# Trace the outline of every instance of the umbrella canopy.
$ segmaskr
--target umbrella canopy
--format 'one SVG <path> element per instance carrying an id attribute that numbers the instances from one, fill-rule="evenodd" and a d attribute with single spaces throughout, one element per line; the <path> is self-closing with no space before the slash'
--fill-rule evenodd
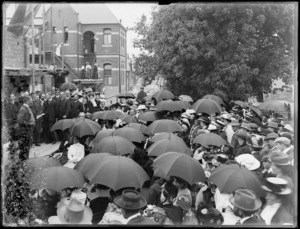
<path id="1" fill-rule="evenodd" d="M 65 82 L 67 83 L 63 83 L 61 86 L 61 90 L 71 90 L 69 91 L 73 90 L 77 90 L 77 86 L 73 83 L 71 83 Z"/>
<path id="2" fill-rule="evenodd" d="M 207 94 L 209 95 L 205 95 L 202 99 L 209 99 L 213 100 L 219 104 L 219 105 L 223 104 L 221 105 L 225 105 L 223 99 L 218 96 L 211 94 Z"/>
<path id="3" fill-rule="evenodd" d="M 128 92 L 124 92 L 122 93 L 121 93 L 115 96 L 118 98 L 133 98 L 134 100 L 135 96 L 133 93 Z"/>
<path id="4" fill-rule="evenodd" d="M 262 117 L 263 114 L 261 110 L 253 106 L 249 106 L 250 110 L 251 110 L 256 113 L 259 117 Z"/>
<path id="5" fill-rule="evenodd" d="M 130 127 L 127 126 L 120 128 L 114 131 L 114 136 L 118 136 L 123 137 L 132 142 L 136 142 L 140 143 L 145 140 L 145 135 L 144 137 L 143 133 L 138 130 L 134 129 L 136 128 L 132 128 Z"/>
<path id="6" fill-rule="evenodd" d="M 255 173 L 250 171 L 244 166 L 242 166 L 238 164 L 232 164 L 228 165 L 222 165 L 213 170 L 209 178 L 209 181 L 215 184 L 219 188 L 221 193 L 231 193 L 234 191 L 239 188 L 247 188 L 252 190 L 256 192 L 257 195 L 261 197 L 265 195 L 265 193 L 261 187 L 261 183 L 259 179 Z"/>
<path id="7" fill-rule="evenodd" d="M 154 136 L 150 138 L 150 141 L 155 142 L 159 141 L 163 139 L 169 139 L 179 141 L 183 143 L 184 144 L 185 144 L 184 140 L 176 135 L 172 133 L 171 133 L 161 132 L 163 133 L 158 133 L 154 135 Z"/>
<path id="8" fill-rule="evenodd" d="M 167 90 L 161 90 L 156 92 L 151 96 L 157 100 L 157 102 L 160 102 L 162 100 L 166 100 L 173 99 L 175 97 L 173 93 Z"/>
<path id="9" fill-rule="evenodd" d="M 107 110 L 105 111 L 100 111 L 93 113 L 92 118 L 93 120 L 97 119 L 108 120 L 115 120 L 122 116 L 123 114 L 123 113 L 119 111 L 115 110 Z"/>
<path id="10" fill-rule="evenodd" d="M 51 128 L 50 130 L 53 131 L 57 130 L 61 130 L 63 131 L 69 128 L 75 124 L 77 120 L 75 119 L 64 119 L 57 121 Z"/>
<path id="11" fill-rule="evenodd" d="M 159 156 L 167 152 L 176 152 L 183 153 L 183 154 L 187 152 L 189 153 L 189 151 L 187 151 L 187 147 L 188 148 L 184 142 L 184 144 L 180 141 L 168 139 L 163 139 L 161 140 L 160 140 L 151 145 L 147 151 L 148 151 L 148 156 Z"/>
<path id="12" fill-rule="evenodd" d="M 131 187 L 142 188 L 145 181 L 150 180 L 147 174 L 142 167 L 130 158 L 119 156 L 107 156 L 105 157 L 99 157 L 99 160 L 91 160 L 89 164 L 87 164 L 88 168 L 83 170 L 86 170 L 85 175 L 89 181 L 93 183 L 105 185 L 111 188 L 116 191 L 122 188 Z"/>
<path id="13" fill-rule="evenodd" d="M 182 132 L 183 130 L 183 129 L 176 121 L 165 119 L 161 119 L 163 120 L 157 120 L 150 124 L 148 128 L 147 129 L 148 133 L 154 135 L 155 133 L 168 132 L 166 133 L 175 132 Z"/>
<path id="14" fill-rule="evenodd" d="M 100 142 L 99 142 L 95 144 L 95 145 L 92 149 L 92 153 L 96 153 L 105 152 L 111 153 L 113 155 L 121 155 L 132 154 L 134 153 L 135 145 L 125 138 L 118 136 L 111 136 L 103 138 Z"/>
<path id="15" fill-rule="evenodd" d="M 180 101 L 174 101 L 174 103 L 177 103 L 180 107 L 182 110 L 190 109 L 192 106 L 189 102 L 185 101 L 178 100 Z"/>
<path id="16" fill-rule="evenodd" d="M 259 109 L 269 110 L 270 111 L 274 111 L 280 113 L 286 112 L 288 111 L 288 107 L 290 104 L 289 102 L 278 100 L 270 100 L 263 103 L 259 106 Z"/>
<path id="17" fill-rule="evenodd" d="M 153 168 L 153 176 L 158 177 L 164 178 L 165 180 L 169 181 L 170 180 L 170 176 L 165 175 L 163 171 L 161 169 L 157 168 Z"/>
<path id="18" fill-rule="evenodd" d="M 157 110 L 160 111 L 168 111 L 173 112 L 178 111 L 182 111 L 182 110 L 181 106 L 177 102 L 170 100 L 166 100 L 159 102 L 156 106 Z"/>
<path id="19" fill-rule="evenodd" d="M 180 95 L 179 98 L 181 101 L 192 102 L 193 102 L 193 98 L 192 100 L 191 96 L 187 95 Z"/>
<path id="20" fill-rule="evenodd" d="M 59 192 L 64 189 L 70 187 L 76 187 L 80 188 L 84 186 L 85 180 L 84 176 L 79 172 L 73 169 L 67 167 L 61 166 L 56 166 L 54 167 L 50 167 L 43 169 L 40 176 L 39 177 L 38 181 L 33 184 L 33 187 L 37 189 L 46 188 L 54 191 Z"/>
<path id="21" fill-rule="evenodd" d="M 144 113 L 139 116 L 139 120 L 146 121 L 153 121 L 158 120 L 162 118 L 162 116 L 159 112 L 153 111 L 148 111 Z"/>
<path id="22" fill-rule="evenodd" d="M 192 106 L 192 109 L 194 109 L 196 113 L 205 113 L 211 115 L 209 114 L 217 113 L 221 113 L 221 107 L 218 103 L 213 100 L 209 99 L 199 99 L 199 100 L 195 102 Z"/>
<path id="23" fill-rule="evenodd" d="M 130 115 L 126 114 L 122 114 L 120 117 L 120 118 L 123 122 L 130 123 L 137 123 L 138 122 L 136 118 L 137 117 L 134 117 Z"/>
<path id="24" fill-rule="evenodd" d="M 98 132 L 93 140 L 93 141 L 95 144 L 99 142 L 104 138 L 106 137 L 113 136 L 113 134 L 114 130 L 112 129 L 103 129 Z"/>
<path id="25" fill-rule="evenodd" d="M 88 135 L 94 135 L 99 131 L 101 130 L 101 126 L 97 123 L 94 121 L 87 119 L 82 119 L 78 121 L 70 128 L 70 134 L 73 136 L 82 137 Z"/>
<path id="26" fill-rule="evenodd" d="M 147 126 L 139 123 L 130 123 L 126 126 L 137 129 L 138 130 L 144 134 L 145 134 L 149 133 L 147 131 Z"/>
<path id="27" fill-rule="evenodd" d="M 87 178 L 86 173 L 89 172 L 90 172 L 98 168 L 100 163 L 105 159 L 103 158 L 109 156 L 113 156 L 112 154 L 108 153 L 91 153 L 93 154 L 88 154 L 87 156 L 83 158 L 75 165 L 74 169 L 78 171 L 82 174 Z"/>
<path id="28" fill-rule="evenodd" d="M 233 104 L 239 105 L 241 107 L 247 107 L 250 105 L 248 103 L 243 101 L 237 100 L 233 102 L 235 103 Z"/>
<path id="29" fill-rule="evenodd" d="M 211 133 L 203 133 L 201 134 L 200 134 L 194 138 L 193 143 L 197 143 L 203 145 L 208 146 L 210 145 L 219 147 L 223 145 L 228 145 L 228 144 L 222 137 L 217 134 Z"/>
<path id="30" fill-rule="evenodd" d="M 40 157 L 30 158 L 28 159 L 24 162 L 23 167 L 26 172 L 25 173 L 26 179 L 29 182 L 33 180 L 37 179 L 43 169 L 50 167 L 57 166 L 62 166 L 60 162 L 59 161 L 49 157 L 43 156 L 44 157 Z"/>
<path id="31" fill-rule="evenodd" d="M 153 168 L 157 168 L 161 170 L 161 172 L 165 174 L 167 176 L 176 176 L 181 178 L 186 181 L 191 185 L 192 185 L 196 182 L 205 182 L 206 178 L 204 171 L 200 163 L 195 159 L 185 154 L 180 153 L 176 152 L 168 152 L 164 154 L 163 154 L 155 159 L 153 164 Z"/>

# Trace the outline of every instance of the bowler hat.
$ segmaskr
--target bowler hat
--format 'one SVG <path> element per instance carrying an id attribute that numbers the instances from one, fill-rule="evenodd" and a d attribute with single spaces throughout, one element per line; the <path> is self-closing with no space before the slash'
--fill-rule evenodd
<path id="1" fill-rule="evenodd" d="M 238 138 L 247 139 L 248 136 L 247 133 L 246 133 L 243 131 L 239 130 L 236 134 L 236 135 Z"/>
<path id="2" fill-rule="evenodd" d="M 272 127 L 270 128 L 278 129 L 278 123 L 274 122 L 270 122 L 267 127 Z"/>
<path id="3" fill-rule="evenodd" d="M 278 154 L 277 153 L 275 154 L 272 153 L 270 156 L 270 160 L 273 164 L 278 165 L 290 165 L 291 163 L 289 159 L 289 156 L 285 154 L 282 153 Z"/>
<path id="4" fill-rule="evenodd" d="M 234 196 L 229 199 L 230 203 L 234 205 L 236 207 L 242 210 L 247 211 L 255 211 L 259 209 L 262 205 L 262 203 L 260 199 L 257 196 L 254 191 L 247 189 L 237 189 L 235 192 Z"/>
<path id="5" fill-rule="evenodd" d="M 291 144 L 291 140 L 285 137 L 279 137 L 275 139 L 275 142 L 278 143 L 285 144 L 283 145 L 289 146 Z"/>
<path id="6" fill-rule="evenodd" d="M 129 210 L 138 210 L 144 208 L 147 204 L 146 200 L 136 191 L 128 189 L 123 191 L 121 196 L 116 197 L 114 200 L 114 202 L 118 207 Z"/>
<path id="7" fill-rule="evenodd" d="M 275 177 L 267 177 L 265 181 L 265 184 L 261 186 L 263 189 L 269 192 L 272 192 L 279 195 L 287 195 L 292 193 L 292 191 L 291 189 L 287 187 L 288 182 L 285 180 L 281 178 Z"/>
<path id="8" fill-rule="evenodd" d="M 279 137 L 279 135 L 275 133 L 271 133 L 267 134 L 267 135 L 264 139 L 264 141 L 268 140 L 273 139 L 273 140 Z"/>

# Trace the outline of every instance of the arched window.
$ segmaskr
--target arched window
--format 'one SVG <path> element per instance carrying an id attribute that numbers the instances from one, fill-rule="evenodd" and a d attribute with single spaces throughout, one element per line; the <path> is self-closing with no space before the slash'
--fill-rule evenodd
<path id="1" fill-rule="evenodd" d="M 104 29 L 103 33 L 104 35 L 104 44 L 111 44 L 111 29 Z"/>
<path id="2" fill-rule="evenodd" d="M 104 85 L 111 85 L 112 83 L 112 65 L 110 64 L 104 64 Z"/>

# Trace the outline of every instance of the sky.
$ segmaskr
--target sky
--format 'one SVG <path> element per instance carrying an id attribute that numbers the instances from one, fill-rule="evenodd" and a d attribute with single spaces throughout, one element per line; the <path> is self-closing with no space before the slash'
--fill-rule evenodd
<path id="1" fill-rule="evenodd" d="M 142 15 L 143 14 L 145 14 L 147 18 L 150 18 L 151 14 L 151 9 L 153 6 L 157 6 L 157 4 L 155 3 L 146 3 L 140 2 L 142 3 L 105 3 L 105 4 L 120 21 L 121 18 L 122 22 L 122 25 L 126 28 L 130 28 L 134 26 L 136 22 L 138 22 Z M 133 41 L 136 36 L 136 33 L 132 30 L 128 30 L 127 33 L 127 51 L 130 57 L 134 55 L 138 55 L 139 51 L 139 49 L 137 49 L 133 48 Z M 15 4 L 11 4 L 8 8 L 6 13 L 7 17 L 12 17 L 13 14 L 15 10 Z M 45 11 L 51 5 L 49 4 L 45 4 Z"/>

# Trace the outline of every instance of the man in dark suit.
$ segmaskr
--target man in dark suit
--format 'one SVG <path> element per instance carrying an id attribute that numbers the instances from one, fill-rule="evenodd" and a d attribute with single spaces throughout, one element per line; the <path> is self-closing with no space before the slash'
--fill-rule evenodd
<path id="1" fill-rule="evenodd" d="M 43 112 L 43 106 L 41 101 L 39 97 L 39 95 L 38 97 L 34 91 L 32 94 L 33 103 L 32 104 L 32 111 L 36 119 L 36 124 L 34 129 L 33 138 L 33 142 L 34 142 L 36 146 L 40 146 L 40 137 L 42 132 L 42 128 L 43 116 L 41 116 Z"/>
<path id="2" fill-rule="evenodd" d="M 66 100 L 66 96 L 64 92 L 60 92 L 60 100 L 58 100 L 58 120 L 65 119 L 69 117 L 70 113 L 70 102 L 67 98 Z"/>
<path id="3" fill-rule="evenodd" d="M 56 102 L 52 96 L 51 92 L 48 92 L 46 95 L 46 100 L 44 104 L 44 114 L 45 112 L 44 121 L 45 125 L 44 134 L 46 140 L 46 144 L 52 142 L 52 144 L 55 144 L 56 140 L 56 136 L 55 138 L 53 131 L 49 131 L 56 121 Z"/>
<path id="4" fill-rule="evenodd" d="M 146 200 L 141 196 L 139 192 L 132 190 L 128 189 L 123 191 L 122 195 L 115 198 L 114 201 L 115 204 L 122 209 L 122 211 L 124 218 L 128 220 L 126 224 L 139 224 L 137 225 L 144 224 L 153 225 L 157 225 L 159 224 L 155 221 L 149 218 L 142 216 L 140 212 L 147 204 Z"/>
<path id="5" fill-rule="evenodd" d="M 10 96 L 9 100 L 5 103 L 5 111 L 6 117 L 9 133 L 11 135 L 12 139 L 14 139 L 16 135 L 15 126 L 17 122 L 17 117 L 19 110 L 20 106 L 14 94 L 12 93 Z"/>
<path id="6" fill-rule="evenodd" d="M 30 107 L 30 105 L 32 102 L 32 98 L 29 96 L 25 96 L 23 99 L 23 104 L 20 109 L 17 117 L 18 129 L 18 135 L 20 142 L 19 149 L 20 147 L 20 151 L 19 158 L 22 160 L 26 160 L 27 158 L 28 160 L 30 147 L 32 143 L 33 129 L 35 125 L 35 120 L 34 115 Z"/>
<path id="7" fill-rule="evenodd" d="M 79 113 L 82 112 L 83 112 L 83 103 L 79 101 L 78 93 L 76 93 L 78 92 L 74 93 L 72 101 L 71 99 L 70 111 L 71 109 L 70 114 L 70 118 L 75 118 L 79 117 Z"/>
<path id="8" fill-rule="evenodd" d="M 99 107 L 100 107 L 100 101 L 96 101 L 95 99 L 95 95 L 92 93 L 91 92 L 88 96 L 89 100 L 87 102 L 86 107 L 86 111 L 92 114 L 95 112 L 97 112 Z"/>

